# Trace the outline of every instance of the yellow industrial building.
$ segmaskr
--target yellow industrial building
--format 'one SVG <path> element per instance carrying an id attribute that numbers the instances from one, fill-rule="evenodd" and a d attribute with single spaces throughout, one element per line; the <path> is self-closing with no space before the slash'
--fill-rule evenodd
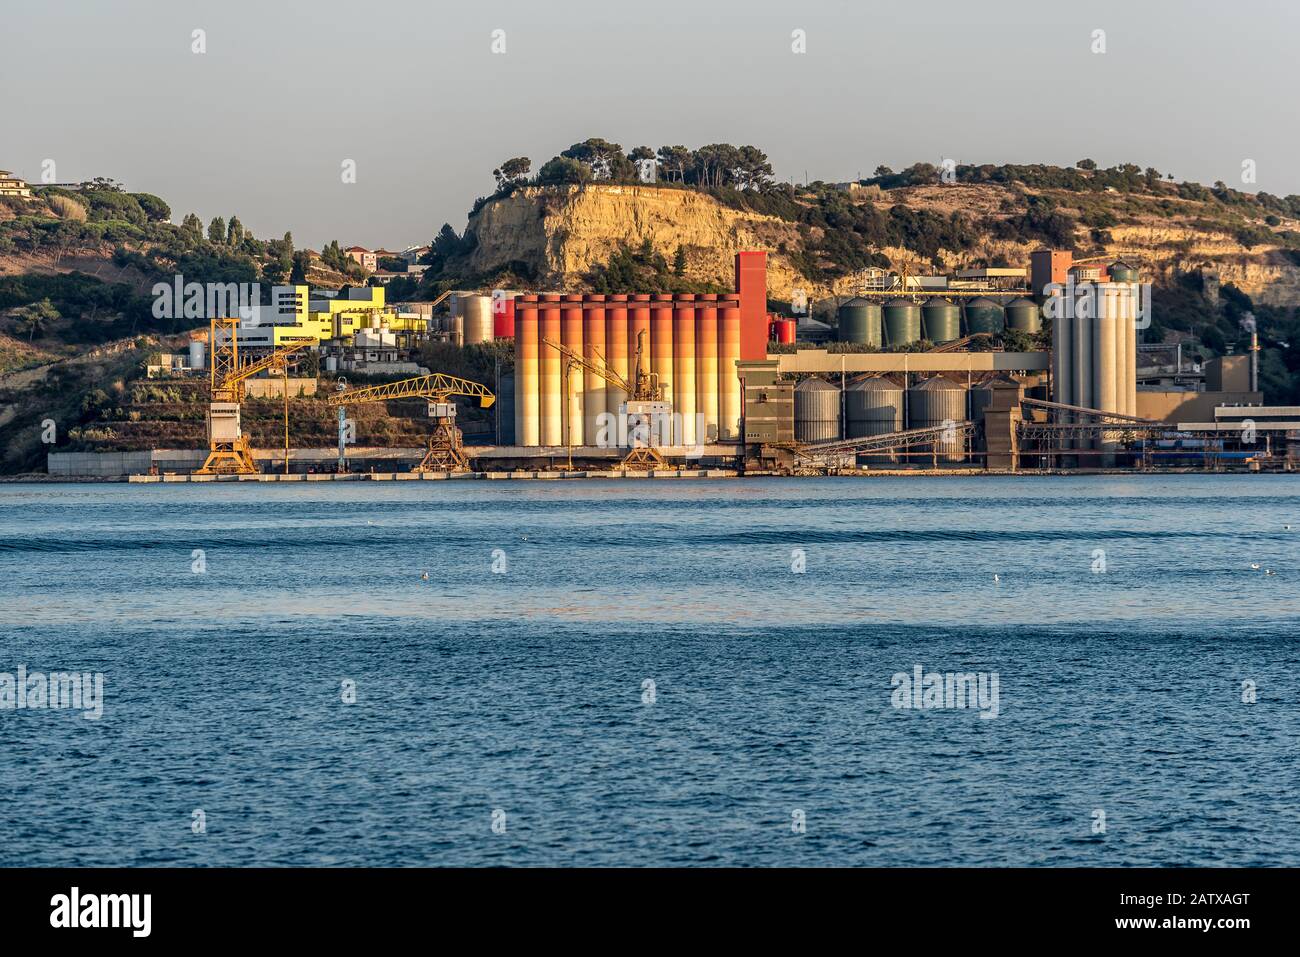
<path id="1" fill-rule="evenodd" d="M 337 295 L 313 297 L 307 285 L 273 286 L 270 306 L 262 306 L 250 315 L 241 317 L 238 335 L 241 349 L 273 349 L 288 344 L 307 342 L 317 345 L 326 340 L 345 340 L 364 330 L 379 329 L 398 334 L 415 334 L 427 331 L 428 318 L 417 313 L 401 312 L 386 304 L 384 287 L 352 287 L 341 290 Z"/>

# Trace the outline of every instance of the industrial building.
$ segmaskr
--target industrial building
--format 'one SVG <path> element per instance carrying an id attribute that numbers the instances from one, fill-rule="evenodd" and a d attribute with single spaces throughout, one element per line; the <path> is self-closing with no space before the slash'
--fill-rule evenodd
<path id="1" fill-rule="evenodd" d="M 421 379 L 371 389 L 376 400 L 429 395 L 458 468 L 498 470 L 682 467 L 765 472 L 853 471 L 906 468 L 1019 470 L 1240 464 L 1254 468 L 1294 468 L 1300 458 L 1300 409 L 1262 407 L 1254 355 L 1221 357 L 1187 369 L 1177 348 L 1140 343 L 1149 303 L 1137 269 L 1124 262 L 1075 261 L 1069 251 L 1034 252 L 1028 269 L 967 269 L 953 276 L 868 275 L 852 298 L 833 305 L 834 324 L 769 315 L 764 251 L 737 254 L 734 293 L 691 294 L 456 291 L 431 302 L 385 307 L 382 287 L 313 298 L 303 286 L 277 287 L 258 321 L 224 320 L 213 329 L 237 327 L 240 350 L 263 363 L 308 347 L 319 350 L 325 372 L 421 373 Z M 413 365 L 403 350 L 426 337 L 465 346 L 512 340 L 515 364 L 498 363 L 494 382 L 462 381 L 448 393 L 443 376 Z M 477 397 L 493 408 L 492 445 L 462 445 L 454 424 L 454 395 Z M 188 363 L 171 355 L 155 369 L 203 368 L 202 343 L 192 343 Z M 639 436 L 634 428 L 669 413 L 674 430 Z M 347 469 L 345 444 L 340 440 L 338 469 Z M 809 346 L 834 334 L 838 345 Z M 238 390 L 253 389 L 240 372 Z"/>

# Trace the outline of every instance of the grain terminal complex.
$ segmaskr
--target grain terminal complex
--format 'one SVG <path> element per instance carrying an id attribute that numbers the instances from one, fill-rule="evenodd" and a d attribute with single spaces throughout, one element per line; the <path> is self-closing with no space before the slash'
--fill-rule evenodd
<path id="1" fill-rule="evenodd" d="M 380 299 L 354 335 L 324 340 L 297 331 L 297 313 L 278 319 L 275 340 L 257 350 L 266 330 L 223 319 L 239 335 L 249 368 L 272 368 L 286 349 L 319 349 L 325 371 L 408 371 L 388 343 L 421 336 L 411 323 L 427 323 L 426 337 L 464 347 L 511 341 L 514 361 L 486 385 L 430 375 L 353 391 L 340 380 L 320 387 L 339 410 L 339 449 L 246 450 L 247 472 L 317 473 L 448 469 L 489 475 L 576 474 L 687 469 L 753 473 L 851 472 L 906 469 L 991 470 L 1187 467 L 1294 468 L 1300 453 L 1300 409 L 1263 407 L 1253 355 L 1221 356 L 1193 369 L 1154 355 L 1166 346 L 1140 343 L 1140 331 L 1150 313 L 1149 290 L 1131 264 L 1075 262 L 1069 252 L 1044 250 L 1032 254 L 1029 269 L 972 269 L 945 276 L 873 275 L 823 316 L 834 323 L 769 315 L 765 251 L 737 253 L 734 292 L 715 294 L 509 292 L 452 294 L 448 316 L 433 315 L 438 302 L 396 305 L 401 329 L 390 328 Z M 343 433 L 347 403 L 427 397 L 439 449 L 348 448 Z M 205 463 L 203 450 L 157 450 L 135 453 L 49 453 L 51 475 L 187 474 Z M 492 408 L 487 433 L 482 412 L 460 441 L 455 396 Z M 662 413 L 674 422 L 670 436 L 613 430 L 610 423 L 641 424 Z M 256 394 L 263 377 L 227 383 L 224 399 Z M 235 422 L 227 442 L 240 442 L 237 401 L 220 407 Z"/>

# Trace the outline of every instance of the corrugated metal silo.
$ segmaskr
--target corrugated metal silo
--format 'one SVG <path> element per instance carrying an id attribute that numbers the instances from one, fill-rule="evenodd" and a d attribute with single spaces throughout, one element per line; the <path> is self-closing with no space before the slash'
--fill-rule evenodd
<path id="1" fill-rule="evenodd" d="M 797 383 L 794 392 L 794 425 L 796 441 L 808 443 L 836 440 L 840 437 L 841 390 L 821 379 L 810 378 Z"/>
<path id="2" fill-rule="evenodd" d="M 1029 334 L 1037 334 L 1041 329 L 1041 312 L 1039 306 L 1026 298 L 1018 298 L 1008 303 L 1005 308 L 1005 319 L 1007 328 Z"/>
<path id="3" fill-rule="evenodd" d="M 969 404 L 970 408 L 969 417 L 972 422 L 981 423 L 984 412 L 992 398 L 995 385 L 1015 382 L 1010 377 L 999 375 L 970 387 L 969 394 Z"/>
<path id="4" fill-rule="evenodd" d="M 902 431 L 904 419 L 904 389 L 885 377 L 867 376 L 851 382 L 846 389 L 844 398 L 846 419 L 846 437 L 857 438 Z"/>
<path id="5" fill-rule="evenodd" d="M 841 342 L 863 344 L 879 347 L 882 341 L 882 313 L 880 304 L 859 297 L 852 299 L 840 306 L 837 312 L 838 320 L 838 337 Z"/>
<path id="6" fill-rule="evenodd" d="M 915 302 L 894 300 L 885 305 L 882 310 L 883 332 L 883 343 L 886 348 L 893 348 L 911 345 L 921 338 L 921 308 Z"/>
<path id="7" fill-rule="evenodd" d="M 904 389 L 889 379 L 875 376 L 868 376 L 853 381 L 847 387 L 844 395 L 846 438 L 857 438 L 903 431 L 904 424 Z M 896 457 L 890 451 L 859 456 L 863 464 L 885 465 L 893 463 Z"/>
<path id="8" fill-rule="evenodd" d="M 966 420 L 967 392 L 965 387 L 941 376 L 935 376 L 917 383 L 908 390 L 908 429 L 929 428 L 954 425 L 953 436 L 939 439 L 934 445 L 940 461 L 951 462 L 963 461 L 965 453 L 965 439 L 955 425 Z M 928 446 L 919 451 L 932 451 Z"/>
<path id="9" fill-rule="evenodd" d="M 1005 324 L 1004 310 L 998 303 L 986 297 L 981 296 L 971 300 L 966 305 L 966 322 L 968 335 L 983 334 L 995 334 L 1003 331 Z"/>
<path id="10" fill-rule="evenodd" d="M 953 341 L 960 337 L 960 308 L 947 299 L 937 298 L 926 302 L 922 308 L 923 337 L 936 344 Z"/>

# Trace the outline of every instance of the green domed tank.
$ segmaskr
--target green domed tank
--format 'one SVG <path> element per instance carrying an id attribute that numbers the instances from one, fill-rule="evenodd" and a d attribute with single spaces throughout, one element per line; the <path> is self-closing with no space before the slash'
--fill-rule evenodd
<path id="1" fill-rule="evenodd" d="M 1019 298 L 1007 304 L 1005 308 L 1006 326 L 1010 329 L 1030 334 L 1037 334 L 1041 329 L 1041 313 L 1039 307 L 1029 299 Z"/>
<path id="2" fill-rule="evenodd" d="M 960 309 L 947 299 L 938 298 L 928 302 L 922 307 L 923 337 L 936 344 L 953 341 L 960 337 Z"/>
<path id="3" fill-rule="evenodd" d="M 863 344 L 879 347 L 881 343 L 882 312 L 880 304 L 861 298 L 854 298 L 839 307 L 837 312 L 839 341 L 843 342 Z"/>
<path id="4" fill-rule="evenodd" d="M 894 300 L 883 307 L 882 314 L 885 346 L 891 348 L 912 345 L 921 339 L 921 307 L 914 302 Z"/>
<path id="5" fill-rule="evenodd" d="M 1110 281 L 1120 283 L 1134 283 L 1139 281 L 1138 269 L 1122 261 L 1118 261 L 1110 265 L 1108 272 Z"/>
<path id="6" fill-rule="evenodd" d="M 984 334 L 994 334 L 1002 331 L 1005 324 L 1004 311 L 998 303 L 986 297 L 981 296 L 969 301 L 966 305 L 967 335 Z"/>

